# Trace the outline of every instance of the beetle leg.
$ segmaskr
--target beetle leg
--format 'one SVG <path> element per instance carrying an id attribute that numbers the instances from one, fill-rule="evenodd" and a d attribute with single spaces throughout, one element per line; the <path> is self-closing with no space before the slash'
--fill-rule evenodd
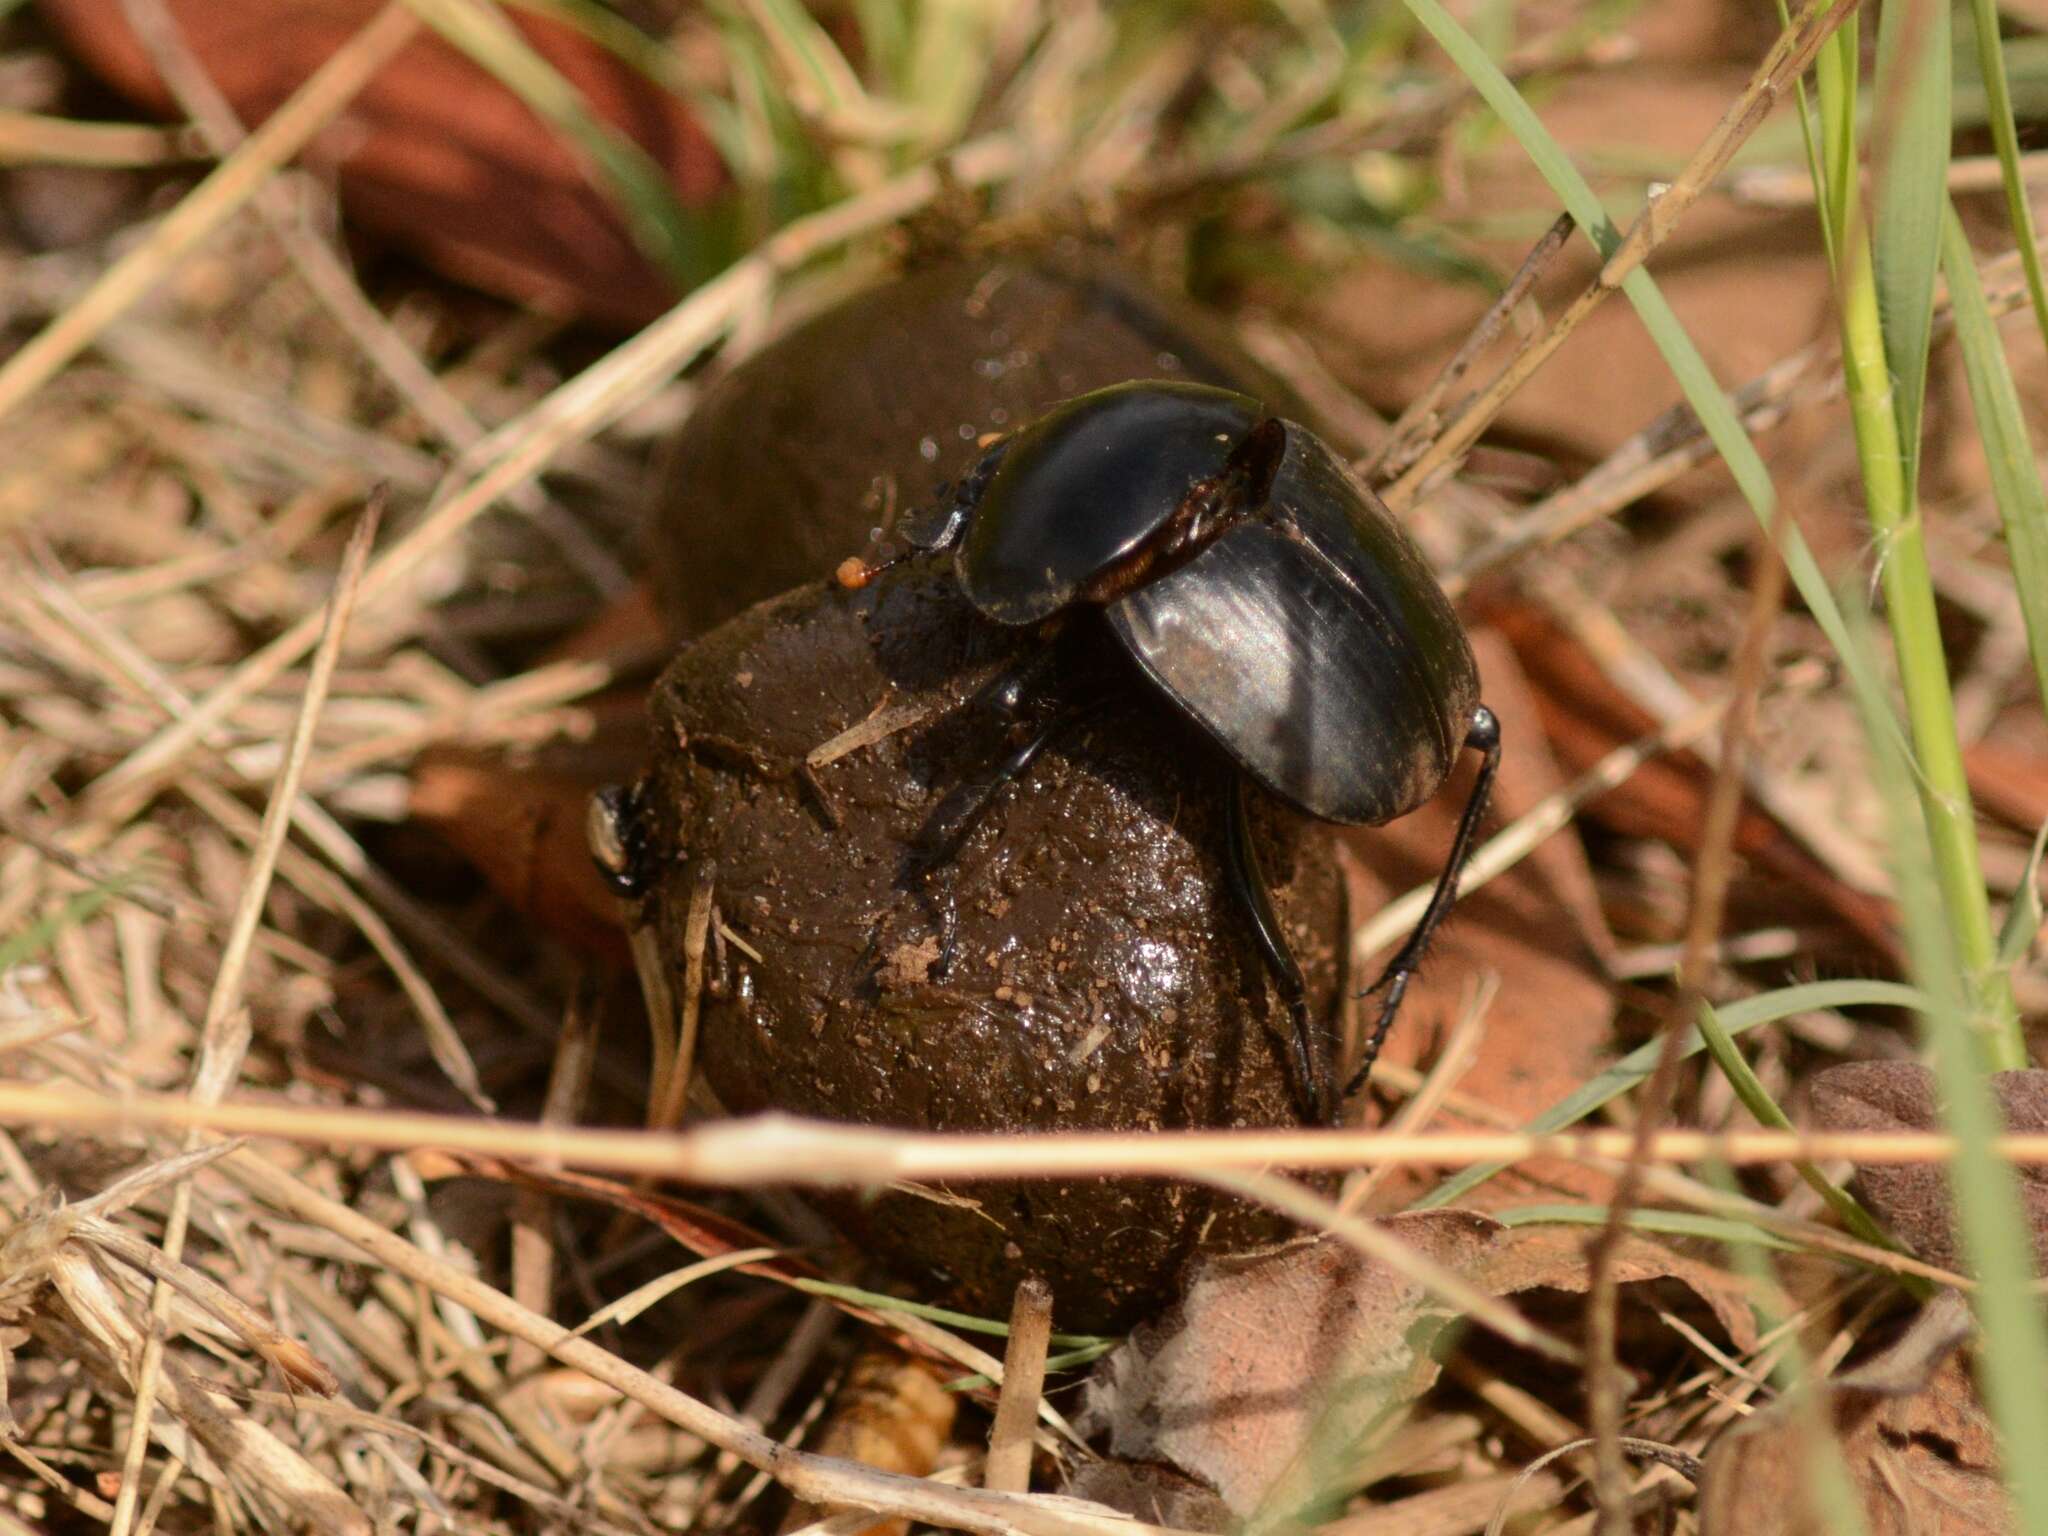
<path id="1" fill-rule="evenodd" d="M 1395 955 L 1378 981 L 1359 996 L 1385 990 L 1385 1000 L 1364 1046 L 1360 1062 L 1343 1091 L 1347 1098 L 1363 1086 L 1391 1027 L 1409 983 L 1434 932 L 1456 900 L 1459 879 L 1472 850 L 1500 762 L 1501 743 L 1499 722 L 1491 710 L 1482 704 L 1475 709 L 1464 745 L 1483 754 L 1481 766 L 1459 821 L 1450 854 L 1423 915 L 1409 939 Z"/>
<path id="2" fill-rule="evenodd" d="M 987 683 L 963 708 L 990 715 L 1004 723 L 1004 749 L 975 774 L 952 787 L 926 819 L 905 862 L 902 879 L 929 908 L 939 929 L 940 953 L 934 968 L 940 975 L 949 969 L 957 936 L 957 909 L 949 888 L 934 893 L 932 886 L 940 872 L 949 868 L 976 827 L 1005 789 L 1025 774 L 1052 736 L 1075 716 L 1075 709 L 1053 707 L 1050 680 L 1055 668 L 1054 652 L 1049 648 L 1034 651 Z"/>
<path id="3" fill-rule="evenodd" d="M 1252 839 L 1247 801 L 1250 781 L 1239 772 L 1227 801 L 1228 827 L 1226 873 L 1229 886 L 1251 920 L 1254 936 L 1285 1002 L 1294 1028 L 1289 1053 L 1298 1103 L 1304 1118 L 1315 1124 L 1329 1123 L 1333 1117 L 1333 1071 L 1324 1034 L 1312 1028 L 1306 983 L 1284 935 Z"/>

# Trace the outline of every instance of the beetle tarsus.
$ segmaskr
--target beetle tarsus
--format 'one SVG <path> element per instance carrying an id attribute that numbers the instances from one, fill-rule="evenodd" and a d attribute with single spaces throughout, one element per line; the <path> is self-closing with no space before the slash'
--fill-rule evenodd
<path id="1" fill-rule="evenodd" d="M 1482 762 L 1458 824 L 1450 855 L 1439 877 L 1429 903 L 1411 936 L 1389 963 L 1377 982 L 1359 996 L 1386 991 L 1379 1014 L 1365 1041 L 1358 1066 L 1342 1092 L 1347 1099 L 1365 1084 L 1431 937 L 1456 900 L 1459 880 L 1471 854 L 1499 765 L 1502 741 L 1498 719 L 1483 703 L 1475 708 L 1464 745 L 1482 753 Z"/>
<path id="2" fill-rule="evenodd" d="M 1335 1116 L 1334 1075 L 1325 1037 L 1314 1029 L 1304 977 L 1284 937 L 1252 839 L 1248 809 L 1249 780 L 1242 774 L 1233 774 L 1234 785 L 1226 800 L 1228 823 L 1226 874 L 1231 889 L 1249 916 L 1255 938 L 1289 1012 L 1292 1028 L 1289 1050 L 1291 1073 L 1299 1111 L 1311 1124 L 1329 1124 Z"/>

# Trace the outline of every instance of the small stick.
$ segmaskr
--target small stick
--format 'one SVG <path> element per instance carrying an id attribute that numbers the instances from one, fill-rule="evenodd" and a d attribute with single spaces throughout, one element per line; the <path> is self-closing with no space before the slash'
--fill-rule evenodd
<path id="1" fill-rule="evenodd" d="M 694 1062 L 704 986 L 705 961 L 716 880 L 715 864 L 708 860 L 701 861 L 695 875 L 686 916 L 684 943 L 685 971 L 681 998 L 675 1001 L 678 1012 L 675 1041 L 666 1078 L 657 1081 L 658 1092 L 649 1105 L 648 1129 L 658 1131 L 675 1130 L 680 1124 Z"/>
<path id="2" fill-rule="evenodd" d="M 1357 469 L 1368 482 L 1402 473 L 1427 444 L 1423 434 L 1436 426 L 1436 409 L 1445 396 L 1498 335 L 1510 314 L 1522 303 L 1576 226 L 1570 211 L 1562 213 L 1533 246 L 1510 281 L 1429 386 L 1408 405 L 1375 452 Z"/>
<path id="3" fill-rule="evenodd" d="M 1036 1276 L 1026 1276 L 1016 1288 L 1004 1361 L 1003 1380 L 983 1474 L 983 1486 L 990 1491 L 1023 1493 L 1029 1491 L 1031 1459 L 1051 1329 L 1052 1292 L 1047 1284 Z"/>
<path id="4" fill-rule="evenodd" d="M 582 1114 L 591 1082 L 599 1019 L 595 989 L 582 977 L 572 992 L 551 1069 L 540 1117 L 541 1124 L 575 1124 Z M 553 1198 L 540 1187 L 521 1187 L 515 1199 L 511 1235 L 511 1289 L 514 1299 L 543 1316 L 552 1310 L 555 1264 L 555 1249 L 552 1226 Z M 546 1353 L 527 1340 L 512 1339 L 507 1356 L 507 1374 L 517 1381 L 540 1369 Z"/>

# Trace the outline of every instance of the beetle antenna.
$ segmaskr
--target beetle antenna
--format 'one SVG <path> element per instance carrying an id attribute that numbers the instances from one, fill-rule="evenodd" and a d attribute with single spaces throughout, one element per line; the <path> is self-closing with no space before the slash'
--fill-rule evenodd
<path id="1" fill-rule="evenodd" d="M 1482 762 L 1458 824 L 1450 854 L 1423 915 L 1410 937 L 1389 963 L 1379 980 L 1359 997 L 1385 990 L 1385 999 L 1364 1047 L 1359 1065 L 1343 1091 L 1345 1099 L 1356 1093 L 1365 1083 L 1395 1019 L 1408 986 L 1434 932 L 1456 900 L 1459 880 L 1470 856 L 1500 762 L 1501 736 L 1498 719 L 1486 705 L 1476 706 L 1464 745 L 1483 753 Z"/>

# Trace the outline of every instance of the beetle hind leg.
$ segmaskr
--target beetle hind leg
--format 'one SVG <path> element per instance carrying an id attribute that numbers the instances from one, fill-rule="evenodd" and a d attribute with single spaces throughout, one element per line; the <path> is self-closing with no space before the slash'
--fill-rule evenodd
<path id="1" fill-rule="evenodd" d="M 1470 856 L 1500 762 L 1501 742 L 1499 722 L 1491 710 L 1482 704 L 1475 709 L 1464 745 L 1482 754 L 1482 762 L 1458 824 L 1452 848 L 1423 915 L 1407 941 L 1388 964 L 1378 981 L 1359 996 L 1385 991 L 1381 1009 L 1363 1046 L 1360 1061 L 1343 1091 L 1345 1099 L 1359 1091 L 1367 1079 L 1395 1019 L 1410 982 L 1435 931 L 1456 901 L 1459 880 Z"/>
<path id="2" fill-rule="evenodd" d="M 1334 1075 L 1326 1034 L 1314 1028 L 1305 980 L 1281 928 L 1251 835 L 1247 801 L 1249 780 L 1237 773 L 1227 801 L 1227 877 L 1230 888 L 1250 919 L 1254 936 L 1288 1010 L 1292 1027 L 1289 1055 L 1293 1084 L 1300 1112 L 1311 1124 L 1329 1124 L 1335 1116 Z"/>

